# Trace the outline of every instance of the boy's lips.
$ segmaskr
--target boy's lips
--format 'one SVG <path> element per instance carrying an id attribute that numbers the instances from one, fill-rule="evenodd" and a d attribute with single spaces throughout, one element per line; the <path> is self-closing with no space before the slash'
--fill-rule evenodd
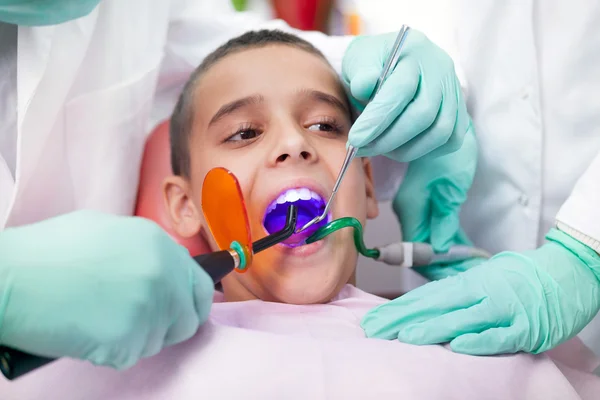
<path id="1" fill-rule="evenodd" d="M 303 257 L 307 257 L 312 255 L 316 253 L 324 247 L 328 239 L 327 236 L 325 239 L 306 245 L 301 245 L 291 246 L 283 243 L 278 245 L 281 251 L 287 256 Z"/>
<path id="2" fill-rule="evenodd" d="M 263 215 L 263 226 L 268 233 L 271 234 L 280 230 L 285 226 L 286 214 L 290 204 L 295 204 L 298 208 L 297 228 L 302 227 L 316 216 L 321 215 L 325 207 L 326 198 L 323 189 L 313 181 L 305 180 L 297 181 L 283 187 L 273 195 L 269 199 Z M 302 232 L 293 235 L 282 244 L 292 247 L 300 246 L 304 243 L 305 239 L 330 221 L 330 215 L 325 219 Z"/>

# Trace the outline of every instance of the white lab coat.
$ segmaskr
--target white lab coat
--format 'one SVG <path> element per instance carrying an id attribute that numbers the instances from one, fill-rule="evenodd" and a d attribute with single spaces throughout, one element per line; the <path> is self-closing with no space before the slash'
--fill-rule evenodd
<path id="1" fill-rule="evenodd" d="M 460 66 L 464 72 L 469 109 L 474 121 L 480 149 L 480 160 L 477 174 L 462 215 L 465 228 L 476 243 L 492 251 L 532 249 L 542 244 L 546 233 L 555 223 L 555 219 L 588 236 L 588 243 L 600 252 L 600 239 L 600 96 L 600 2 L 596 0 L 546 0 L 542 1 L 526 0 L 497 1 L 491 0 L 464 0 L 457 29 Z"/>
<path id="2" fill-rule="evenodd" d="M 23 225 L 75 210 L 85 208 L 120 214 L 131 214 L 134 207 L 142 152 L 146 136 L 156 124 L 168 117 L 183 85 L 191 72 L 207 54 L 230 38 L 250 29 L 265 27 L 290 28 L 280 21 L 265 22 L 253 15 L 235 12 L 228 0 L 103 0 L 90 15 L 61 25 L 45 27 L 18 27 L 18 68 L 17 161 L 15 179 L 0 159 L 0 228 Z M 338 71 L 349 37 L 328 37 L 319 33 L 301 33 L 325 53 Z"/>
<path id="3" fill-rule="evenodd" d="M 458 63 L 464 73 L 469 110 L 474 122 L 479 143 L 480 155 L 477 174 L 462 213 L 463 226 L 476 244 L 492 251 L 533 249 L 544 243 L 544 236 L 557 220 L 567 230 L 600 253 L 600 0 L 463 0 L 457 27 Z M 581 336 L 600 355 L 600 318 L 597 318 Z"/>

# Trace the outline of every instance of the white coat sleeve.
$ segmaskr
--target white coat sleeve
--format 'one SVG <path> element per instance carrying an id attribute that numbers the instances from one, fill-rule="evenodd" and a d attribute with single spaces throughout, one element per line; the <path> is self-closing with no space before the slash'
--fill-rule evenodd
<path id="1" fill-rule="evenodd" d="M 584 174 L 580 177 L 567 201 L 562 206 L 557 216 L 557 227 L 569 234 L 596 251 L 600 254 L 600 152 L 592 162 Z"/>
<path id="2" fill-rule="evenodd" d="M 228 40 L 249 30 L 266 29 L 278 29 L 295 33 L 310 42 L 323 52 L 337 72 L 340 73 L 343 55 L 352 37 L 348 36 L 329 36 L 319 32 L 306 32 L 293 29 L 281 20 L 266 20 L 258 15 L 250 12 L 237 12 L 228 0 L 173 0 L 169 17 L 169 25 L 164 53 L 156 91 L 154 105 L 149 130 L 170 116 L 182 88 L 189 76 L 208 54 Z"/>

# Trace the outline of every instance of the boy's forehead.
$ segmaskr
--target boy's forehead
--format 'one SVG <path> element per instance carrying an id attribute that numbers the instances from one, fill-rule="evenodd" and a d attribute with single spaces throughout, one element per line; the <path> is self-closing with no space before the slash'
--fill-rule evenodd
<path id="1" fill-rule="evenodd" d="M 260 94 L 268 100 L 271 96 L 274 100 L 305 89 L 320 90 L 339 96 L 342 101 L 345 97 L 343 87 L 336 73 L 326 61 L 317 55 L 302 49 L 287 45 L 275 44 L 257 48 L 245 49 L 226 56 L 210 67 L 200 78 L 196 87 L 195 97 L 202 109 L 208 112 L 210 107 L 216 107 L 244 96 Z"/>

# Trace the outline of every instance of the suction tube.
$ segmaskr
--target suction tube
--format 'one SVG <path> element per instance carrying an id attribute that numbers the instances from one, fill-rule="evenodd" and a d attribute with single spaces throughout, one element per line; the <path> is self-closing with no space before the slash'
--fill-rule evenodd
<path id="1" fill-rule="evenodd" d="M 363 238 L 363 227 L 357 219 L 350 217 L 345 217 L 333 221 L 317 230 L 315 233 L 306 239 L 306 245 L 322 239 L 336 231 L 348 227 L 353 228 L 353 236 L 355 245 L 359 253 L 366 257 L 380 261 L 392 266 L 403 267 L 421 267 L 430 265 L 447 264 L 464 261 L 471 259 L 478 258 L 486 259 L 492 257 L 489 253 L 481 249 L 463 245 L 459 245 L 451 246 L 447 252 L 441 253 L 436 253 L 431 244 L 416 242 L 398 242 L 389 244 L 378 248 L 368 249 L 364 243 Z"/>
<path id="2" fill-rule="evenodd" d="M 377 249 L 368 249 L 363 240 L 363 229 L 361 223 L 356 218 L 348 217 L 342 217 L 344 218 L 337 219 L 322 227 L 318 230 L 306 240 L 306 244 L 313 243 L 322 239 L 336 231 L 348 227 L 353 228 L 353 236 L 355 245 L 359 253 L 368 258 L 378 259 L 380 255 L 380 251 Z"/>

